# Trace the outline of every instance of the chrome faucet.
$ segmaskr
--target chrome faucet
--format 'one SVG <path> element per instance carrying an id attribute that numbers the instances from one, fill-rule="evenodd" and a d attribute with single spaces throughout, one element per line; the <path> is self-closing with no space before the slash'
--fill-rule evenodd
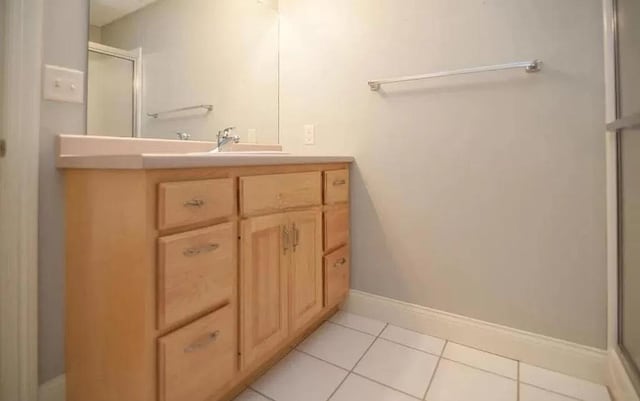
<path id="1" fill-rule="evenodd" d="M 239 143 L 241 138 L 237 135 L 232 135 L 236 127 L 229 127 L 222 130 L 218 131 L 217 138 L 218 151 L 222 151 L 222 147 L 226 144 L 232 141 L 235 143 Z"/>
<path id="2" fill-rule="evenodd" d="M 181 140 L 190 140 L 191 136 L 191 135 L 185 132 L 177 132 L 176 134 L 180 141 Z"/>

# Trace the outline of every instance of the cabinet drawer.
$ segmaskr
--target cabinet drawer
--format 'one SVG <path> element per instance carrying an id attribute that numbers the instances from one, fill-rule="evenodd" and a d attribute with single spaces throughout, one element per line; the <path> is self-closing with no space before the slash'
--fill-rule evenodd
<path id="1" fill-rule="evenodd" d="M 231 300 L 236 283 L 236 249 L 237 245 L 235 223 L 223 224 L 189 232 L 160 238 L 158 249 L 158 321 L 160 328 L 168 326 L 190 317 L 207 309 Z"/>
<path id="2" fill-rule="evenodd" d="M 223 218 L 234 214 L 233 180 L 229 178 L 224 179 L 218 179 L 180 182 L 164 183 L 159 184 L 158 199 L 158 228 L 162 230 L 208 221 L 217 218 Z"/>
<path id="3" fill-rule="evenodd" d="M 235 316 L 235 308 L 230 304 L 221 309 L 206 316 L 158 340 L 159 385 L 160 401 L 202 401 L 210 399 L 223 389 L 234 377 L 237 370 L 237 324 Z"/>
<path id="4" fill-rule="evenodd" d="M 324 257 L 325 300 L 325 306 L 329 307 L 333 307 L 343 301 L 348 294 L 350 282 L 350 261 L 349 248 L 345 246 Z"/>
<path id="5" fill-rule="evenodd" d="M 306 173 L 299 173 L 244 177 L 240 177 L 241 214 L 250 215 L 274 212 L 289 208 L 321 205 L 322 201 L 321 189 L 321 172 L 310 172 Z"/>
<path id="6" fill-rule="evenodd" d="M 324 249 L 327 251 L 348 243 L 349 235 L 349 211 L 348 207 L 339 207 L 341 208 L 326 211 L 324 217 Z"/>
<path id="7" fill-rule="evenodd" d="M 343 203 L 349 201 L 349 170 L 346 169 L 342 170 L 326 171 L 324 174 L 324 182 L 325 204 Z"/>

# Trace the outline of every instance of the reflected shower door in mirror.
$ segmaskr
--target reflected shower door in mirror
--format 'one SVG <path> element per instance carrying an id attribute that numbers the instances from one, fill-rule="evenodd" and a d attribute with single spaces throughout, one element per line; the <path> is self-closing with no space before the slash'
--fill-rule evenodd
<path id="1" fill-rule="evenodd" d="M 93 135 L 120 136 L 139 136 L 151 138 L 178 139 L 177 133 L 186 133 L 191 140 L 215 141 L 217 132 L 233 127 L 243 143 L 278 144 L 278 75 L 279 19 L 276 0 L 91 0 L 90 33 L 90 48 L 109 49 L 109 53 L 89 51 L 88 104 L 88 134 Z"/>
<path id="2" fill-rule="evenodd" d="M 141 111 L 140 107 L 141 49 L 129 51 L 89 42 L 88 62 L 87 131 L 89 135 L 135 137 L 140 136 Z"/>

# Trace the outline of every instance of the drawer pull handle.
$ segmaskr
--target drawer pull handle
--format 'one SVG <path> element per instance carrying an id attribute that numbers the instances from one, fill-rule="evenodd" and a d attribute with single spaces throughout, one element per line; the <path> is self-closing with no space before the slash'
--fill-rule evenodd
<path id="1" fill-rule="evenodd" d="M 339 186 L 344 185 L 346 184 L 346 180 L 345 179 L 341 179 L 339 180 L 335 180 L 333 183 L 334 186 Z"/>
<path id="2" fill-rule="evenodd" d="M 195 342 L 184 349 L 184 353 L 189 353 L 194 352 L 198 350 L 207 346 L 212 343 L 219 337 L 220 331 L 216 330 L 215 332 L 209 333 L 202 339 Z"/>
<path id="3" fill-rule="evenodd" d="M 290 245 L 290 239 L 288 227 L 284 224 L 282 227 L 282 235 L 283 249 L 283 253 L 286 255 Z"/>
<path id="4" fill-rule="evenodd" d="M 184 204 L 185 207 L 199 207 L 197 208 L 204 206 L 205 202 L 204 200 L 200 199 L 191 199 L 193 200 L 186 201 Z"/>
<path id="5" fill-rule="evenodd" d="M 293 227 L 293 251 L 295 252 L 297 247 L 299 244 L 299 229 L 297 228 L 295 222 L 292 227 Z"/>
<path id="6" fill-rule="evenodd" d="M 188 248 L 183 251 L 184 256 L 189 257 L 193 257 L 203 253 L 213 252 L 219 248 L 219 244 L 213 243 L 211 243 L 204 246 L 199 247 L 195 248 Z"/>
<path id="7" fill-rule="evenodd" d="M 346 264 L 347 260 L 344 257 L 340 259 L 334 264 L 334 267 L 340 267 Z"/>

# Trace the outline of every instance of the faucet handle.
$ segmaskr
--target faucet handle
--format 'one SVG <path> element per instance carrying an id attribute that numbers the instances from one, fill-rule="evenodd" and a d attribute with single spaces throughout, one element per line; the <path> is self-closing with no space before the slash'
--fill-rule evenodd
<path id="1" fill-rule="evenodd" d="M 219 137 L 228 138 L 231 133 L 237 128 L 235 127 L 228 127 L 218 131 L 218 135 Z"/>
<path id="2" fill-rule="evenodd" d="M 176 134 L 180 141 L 181 140 L 190 140 L 191 136 L 191 135 L 185 132 L 177 132 Z"/>

